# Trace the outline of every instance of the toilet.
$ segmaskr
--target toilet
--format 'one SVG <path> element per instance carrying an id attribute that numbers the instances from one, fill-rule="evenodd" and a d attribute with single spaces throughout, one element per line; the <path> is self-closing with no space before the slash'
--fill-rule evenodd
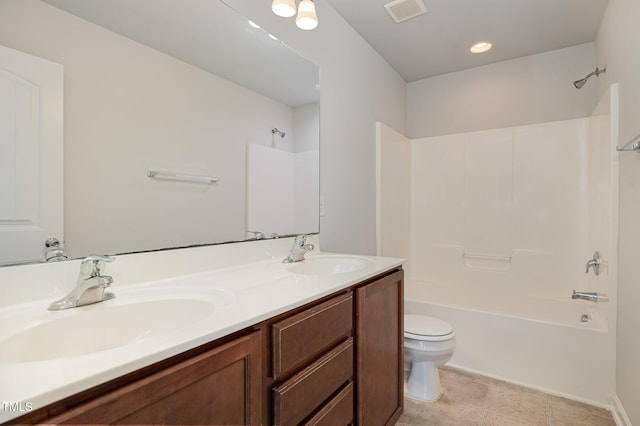
<path id="1" fill-rule="evenodd" d="M 415 400 L 430 402 L 438 400 L 443 395 L 439 377 L 438 367 L 444 364 L 452 357 L 455 347 L 455 334 L 452 326 L 444 321 L 430 316 L 410 314 L 405 314 L 404 319 L 404 358 L 405 380 L 405 395 Z"/>

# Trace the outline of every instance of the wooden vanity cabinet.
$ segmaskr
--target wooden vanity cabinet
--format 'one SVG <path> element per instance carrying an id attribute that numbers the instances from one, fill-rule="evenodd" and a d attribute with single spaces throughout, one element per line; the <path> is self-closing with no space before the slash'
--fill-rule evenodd
<path id="1" fill-rule="evenodd" d="M 394 424 L 403 411 L 403 271 L 399 268 L 362 282 L 316 301 L 277 316 L 231 335 L 52 404 L 16 420 L 20 423 L 73 424 L 177 424 L 221 425 L 262 424 L 292 425 L 299 424 L 337 426 L 353 424 L 371 426 Z"/>
<path id="2" fill-rule="evenodd" d="M 348 292 L 275 321 L 264 331 L 271 334 L 271 373 L 266 391 L 271 392 L 270 405 L 265 408 L 265 412 L 272 411 L 272 416 L 265 416 L 265 423 L 280 425 L 309 424 L 340 425 L 356 424 L 365 426 L 394 425 L 402 413 L 404 397 L 403 376 L 403 271 L 399 269 L 352 286 Z"/>
<path id="3" fill-rule="evenodd" d="M 227 343 L 111 392 L 53 418 L 47 420 L 46 424 L 155 424 L 178 425 L 226 425 L 259 424 L 261 420 L 261 340 L 259 331 Z"/>

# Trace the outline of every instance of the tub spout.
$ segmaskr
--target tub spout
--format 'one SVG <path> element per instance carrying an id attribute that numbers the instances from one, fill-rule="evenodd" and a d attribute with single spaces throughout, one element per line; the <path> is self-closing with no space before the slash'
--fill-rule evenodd
<path id="1" fill-rule="evenodd" d="M 572 298 L 573 299 L 580 299 L 595 302 L 608 300 L 608 297 L 599 294 L 595 292 L 581 292 L 574 290 L 573 289 Z"/>

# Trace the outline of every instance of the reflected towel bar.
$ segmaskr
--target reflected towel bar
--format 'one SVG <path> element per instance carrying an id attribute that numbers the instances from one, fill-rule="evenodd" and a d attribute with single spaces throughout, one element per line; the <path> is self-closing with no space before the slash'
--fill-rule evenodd
<path id="1" fill-rule="evenodd" d="M 212 184 L 218 182 L 219 180 L 218 178 L 210 176 L 206 176 L 192 175 L 180 173 L 163 172 L 159 172 L 154 170 L 148 170 L 146 175 L 150 178 L 163 179 L 197 183 Z"/>

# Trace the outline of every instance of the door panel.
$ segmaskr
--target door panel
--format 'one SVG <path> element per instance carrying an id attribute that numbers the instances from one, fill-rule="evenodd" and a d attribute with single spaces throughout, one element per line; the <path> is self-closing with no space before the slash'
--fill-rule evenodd
<path id="1" fill-rule="evenodd" d="M 15 50 L 0 46 L 0 242 L 0 265 L 4 264 L 43 260 L 44 241 L 51 236 L 63 241 L 63 66 Z"/>

